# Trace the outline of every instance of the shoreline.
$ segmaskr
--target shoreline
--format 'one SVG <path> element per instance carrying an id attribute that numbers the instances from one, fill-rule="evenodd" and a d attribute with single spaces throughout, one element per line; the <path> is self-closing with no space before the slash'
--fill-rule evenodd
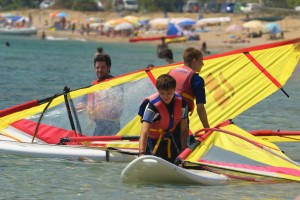
<path id="1" fill-rule="evenodd" d="M 206 42 L 208 50 L 215 49 L 222 52 L 227 51 L 264 44 L 285 40 L 292 39 L 299 37 L 300 27 L 300 18 L 296 18 L 295 16 L 285 16 L 284 19 L 278 22 L 284 32 L 284 39 L 270 40 L 268 35 L 264 34 L 259 38 L 247 38 L 243 32 L 228 33 L 225 31 L 228 26 L 232 24 L 243 24 L 242 19 L 245 19 L 245 14 L 211 13 L 203 15 L 207 18 L 230 16 L 230 23 L 219 26 L 206 26 L 211 31 L 198 33 L 201 39 L 197 41 L 189 41 L 177 43 L 169 43 L 170 48 L 184 48 L 192 46 L 193 47 L 201 48 L 202 42 Z M 46 35 L 54 38 L 65 38 L 77 40 L 82 40 L 107 43 L 129 43 L 129 37 L 109 37 L 101 35 L 96 35 L 96 32 L 91 32 L 90 35 L 82 35 L 78 32 L 73 33 L 69 30 L 61 31 L 53 31 L 47 28 L 44 24 L 45 21 L 51 22 L 51 13 L 58 12 L 63 12 L 68 13 L 67 20 L 77 20 L 78 24 L 83 23 L 87 23 L 87 18 L 92 17 L 98 17 L 104 20 L 107 20 L 120 18 L 120 13 L 112 12 L 84 12 L 60 9 L 60 10 L 47 9 L 43 10 L 37 9 L 27 9 L 23 10 L 12 11 L 10 12 L 24 16 L 32 15 L 33 23 L 38 29 L 37 37 L 41 37 L 42 32 L 44 31 Z M 197 13 L 168 13 L 168 17 L 187 17 L 196 20 L 199 14 Z M 147 17 L 151 19 L 161 17 L 163 17 L 163 12 L 158 13 L 151 13 L 147 14 L 137 13 L 132 14 L 133 15 L 139 17 Z M 144 43 L 148 45 L 156 45 L 161 42 L 160 41 L 142 42 L 138 43 Z M 242 38 L 241 42 L 236 42 L 231 38 Z M 162 36 L 162 33 L 156 33 L 155 36 Z M 138 35 L 142 37 L 151 35 Z M 129 16 L 132 13 L 128 13 Z M 255 15 L 250 16 L 254 17 Z"/>

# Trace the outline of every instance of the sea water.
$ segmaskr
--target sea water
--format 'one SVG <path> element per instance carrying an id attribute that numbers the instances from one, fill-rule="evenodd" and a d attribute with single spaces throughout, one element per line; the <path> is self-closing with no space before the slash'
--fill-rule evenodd
<path id="1" fill-rule="evenodd" d="M 275 200 L 279 199 L 292 200 L 300 195 L 300 183 L 261 184 L 242 182 L 224 186 L 215 186 L 205 187 L 189 185 L 156 184 L 148 185 L 131 185 L 122 183 L 120 175 L 122 170 L 126 165 L 125 163 L 97 163 L 68 160 L 21 157 L 1 154 L 0 159 L 0 199 L 124 199 L 190 199 L 194 200 L 199 199 L 203 200 L 214 199 L 270 199 Z M 95 77 L 93 66 L 93 58 L 97 47 L 103 47 L 105 53 L 111 54 L 112 62 L 111 74 L 119 75 L 144 68 L 149 64 L 164 65 L 165 61 L 156 57 L 156 45 L 134 44 L 112 44 L 97 42 L 87 42 L 71 40 L 61 41 L 52 41 L 42 40 L 36 37 L 8 37 L 0 36 L 0 110 L 18 104 L 35 99 L 41 99 L 63 91 L 64 85 L 73 89 L 83 87 L 89 84 Z M 287 98 L 280 90 L 274 94 L 237 117 L 234 121 L 237 125 L 248 130 L 267 129 L 300 130 L 299 113 L 300 87 L 299 89 L 300 71 L 299 66 L 283 89 L 291 96 Z M 299 151 L 300 145 L 296 143 L 279 145 L 291 158 L 299 162 L 300 158 Z M 173 48 L 174 57 L 175 61 L 181 61 L 184 48 L 179 45 Z M 8 48 L 3 44 L 7 41 L 11 44 Z"/>

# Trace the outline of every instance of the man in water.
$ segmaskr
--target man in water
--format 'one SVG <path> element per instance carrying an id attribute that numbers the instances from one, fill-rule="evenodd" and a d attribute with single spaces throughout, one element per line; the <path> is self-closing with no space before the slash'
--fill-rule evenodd
<path id="1" fill-rule="evenodd" d="M 168 50 L 165 50 L 162 54 L 165 60 L 170 64 L 174 63 L 173 57 L 173 53 L 171 49 L 166 49 Z"/>
<path id="2" fill-rule="evenodd" d="M 168 49 L 168 45 L 165 41 L 165 37 L 161 37 L 161 44 L 158 44 L 157 47 L 156 51 L 158 58 L 164 58 L 163 52 Z"/>
<path id="3" fill-rule="evenodd" d="M 96 71 L 97 79 L 97 80 L 92 81 L 91 85 L 92 84 L 96 84 L 104 80 L 109 79 L 115 77 L 111 75 L 110 76 L 111 63 L 111 59 L 109 55 L 107 54 L 100 53 L 95 57 L 94 62 L 94 67 Z"/>
<path id="4" fill-rule="evenodd" d="M 97 48 L 97 52 L 96 50 L 95 57 L 96 57 L 101 54 L 104 54 L 103 49 L 104 48 L 101 47 Z"/>
<path id="5" fill-rule="evenodd" d="M 95 126 L 93 134 L 94 136 L 99 135 L 115 135 L 120 129 L 120 118 L 122 114 L 123 97 L 123 93 L 122 88 L 118 87 L 112 87 L 106 89 L 97 91 L 86 96 L 85 95 L 82 101 L 84 103 L 80 106 L 83 111 L 86 106 L 89 115 L 90 123 Z M 90 83 L 93 85 L 99 84 L 110 79 L 115 76 L 110 75 L 111 63 L 111 57 L 107 54 L 98 54 L 94 59 L 94 66 L 97 77 L 98 78 Z"/>

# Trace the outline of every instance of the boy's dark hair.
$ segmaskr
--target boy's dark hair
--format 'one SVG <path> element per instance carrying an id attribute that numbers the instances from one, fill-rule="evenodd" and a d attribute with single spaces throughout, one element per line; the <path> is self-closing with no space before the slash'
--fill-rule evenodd
<path id="1" fill-rule="evenodd" d="M 176 81 L 172 76 L 167 74 L 162 74 L 164 75 L 160 75 L 157 79 L 156 82 L 156 86 L 157 90 L 164 90 L 175 89 L 176 87 Z"/>
<path id="2" fill-rule="evenodd" d="M 111 59 L 109 55 L 107 54 L 101 54 L 97 55 L 94 59 L 94 67 L 97 61 L 98 62 L 104 62 L 108 65 L 106 66 L 111 66 Z"/>

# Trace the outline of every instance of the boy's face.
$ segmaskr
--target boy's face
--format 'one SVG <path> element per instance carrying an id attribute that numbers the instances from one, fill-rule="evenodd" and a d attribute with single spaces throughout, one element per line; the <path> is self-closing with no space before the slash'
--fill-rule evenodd
<path id="1" fill-rule="evenodd" d="M 204 64 L 203 61 L 203 59 L 201 58 L 197 59 L 195 59 L 193 60 L 194 66 L 194 71 L 196 72 L 200 72 Z"/>
<path id="2" fill-rule="evenodd" d="M 160 96 L 164 103 L 169 104 L 172 100 L 174 96 L 175 90 L 175 88 L 167 90 L 158 90 L 158 92 Z"/>

